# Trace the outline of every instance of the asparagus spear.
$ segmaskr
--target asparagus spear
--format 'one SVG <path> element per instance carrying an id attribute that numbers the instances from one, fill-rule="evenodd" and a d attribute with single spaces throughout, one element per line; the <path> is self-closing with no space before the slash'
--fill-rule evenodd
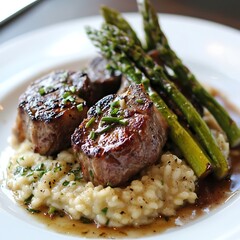
<path id="1" fill-rule="evenodd" d="M 160 57 L 166 65 L 172 69 L 176 75 L 181 81 L 182 85 L 195 94 L 201 104 L 207 108 L 212 114 L 215 118 L 227 136 L 230 144 L 233 147 L 237 146 L 240 142 L 240 130 L 237 125 L 222 106 L 203 88 L 194 75 L 183 63 L 181 60 L 171 48 L 165 35 L 161 29 L 159 23 L 157 15 L 154 9 L 150 4 L 149 0 L 138 0 L 139 9 L 143 17 L 144 27 L 146 34 L 151 41 L 151 49 L 155 48 L 159 51 Z"/>
<path id="2" fill-rule="evenodd" d="M 103 25 L 103 29 L 108 46 L 112 46 L 113 50 L 117 49 L 123 52 L 130 58 L 133 60 L 137 67 L 141 69 L 155 86 L 165 91 L 169 98 L 173 100 L 184 115 L 189 125 L 193 128 L 200 140 L 204 148 L 210 156 L 211 162 L 213 166 L 215 175 L 219 178 L 223 178 L 228 172 L 228 163 L 217 144 L 208 127 L 197 111 L 192 105 L 170 80 L 168 80 L 163 70 L 159 65 L 155 64 L 151 57 L 146 54 L 141 47 L 137 46 L 125 33 L 121 31 L 117 28 L 113 26 L 105 24 L 107 25 Z"/>
<path id="3" fill-rule="evenodd" d="M 151 50 L 156 49 L 156 43 L 157 43 L 156 39 L 158 39 L 159 31 L 160 28 L 157 15 L 156 15 L 154 10 L 152 6 L 148 0 L 147 1 L 143 0 L 137 0 L 139 11 L 142 14 L 144 27 L 145 37 L 147 46 L 146 47 L 146 51 L 150 51 Z M 154 25 L 157 24 L 156 26 Z"/>
<path id="4" fill-rule="evenodd" d="M 188 132 L 187 130 L 182 127 L 178 121 L 177 117 L 168 107 L 158 94 L 154 91 L 150 85 L 150 80 L 137 68 L 133 62 L 129 60 L 125 53 L 122 51 L 117 51 L 109 45 L 106 45 L 106 42 L 108 42 L 108 38 L 104 37 L 103 33 L 99 31 L 93 30 L 91 28 L 87 28 L 87 34 L 94 44 L 96 46 L 100 49 L 103 55 L 110 60 L 112 67 L 122 72 L 131 81 L 137 84 L 143 83 L 145 89 L 149 95 L 154 104 L 158 110 L 164 117 L 169 125 L 170 131 L 170 137 L 174 143 L 178 146 L 186 160 L 192 168 L 197 176 L 200 177 L 206 176 L 210 170 L 210 165 L 209 158 L 197 143 Z"/>
<path id="5" fill-rule="evenodd" d="M 117 26 L 120 29 L 125 32 L 134 40 L 137 45 L 141 46 L 141 42 L 138 38 L 137 35 L 130 25 L 123 17 L 119 12 L 113 9 L 109 8 L 105 6 L 102 6 L 101 9 L 101 13 L 104 18 L 106 23 Z"/>

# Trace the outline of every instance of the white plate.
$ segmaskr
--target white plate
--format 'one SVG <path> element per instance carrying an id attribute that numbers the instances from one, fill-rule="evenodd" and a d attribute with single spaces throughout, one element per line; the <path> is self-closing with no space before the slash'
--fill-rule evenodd
<path id="1" fill-rule="evenodd" d="M 14 39 L 0 46 L 0 104 L 4 109 L 0 113 L 0 153 L 7 145 L 7 138 L 11 133 L 11 128 L 15 120 L 17 101 L 18 97 L 30 81 L 53 69 L 64 68 L 70 68 L 74 69 L 81 68 L 84 62 L 95 54 L 95 50 L 85 35 L 84 26 L 89 25 L 96 27 L 100 26 L 101 20 L 99 16 L 66 22 L 29 33 Z M 225 93 L 228 98 L 238 106 L 240 106 L 240 96 L 239 92 L 240 82 L 240 63 L 239 59 L 240 47 L 240 35 L 238 31 L 224 26 L 206 21 L 186 17 L 170 15 L 161 15 L 161 24 L 168 37 L 171 44 L 184 61 L 193 71 L 201 81 L 216 87 Z M 183 227 L 168 232 L 161 235 L 161 239 L 165 240 L 172 239 L 239 239 L 240 229 L 240 197 L 237 193 L 232 199 L 209 214 Z M 5 192 L 0 190 L 0 233 L 1 239 L 10 239 L 39 240 L 46 239 L 57 240 L 78 238 L 66 235 L 62 235 L 48 230 L 43 224 L 36 222 L 26 214 L 24 210 L 18 207 Z M 142 38 L 141 19 L 137 14 L 127 14 L 126 16 Z M 2 174 L 5 162 L 1 162 L 0 174 Z M 160 237 L 154 236 L 147 239 L 157 239 Z"/>

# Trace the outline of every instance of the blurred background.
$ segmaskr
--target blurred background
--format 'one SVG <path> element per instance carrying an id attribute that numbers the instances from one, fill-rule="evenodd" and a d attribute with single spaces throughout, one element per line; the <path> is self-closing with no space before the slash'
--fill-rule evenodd
<path id="1" fill-rule="evenodd" d="M 38 0 L 38 1 L 19 14 L 4 22 L 0 26 L 0 44 L 5 42 L 15 37 L 30 31 L 50 25 L 72 19 L 95 15 L 99 14 L 99 7 L 102 5 L 107 5 L 117 9 L 122 12 L 135 12 L 137 9 L 135 0 Z M 151 0 L 158 12 L 163 13 L 169 13 L 190 16 L 209 20 L 230 26 L 239 30 L 240 28 L 240 0 Z M 3 13 L 5 4 L 8 3 L 12 0 L 0 0 L 0 8 Z"/>

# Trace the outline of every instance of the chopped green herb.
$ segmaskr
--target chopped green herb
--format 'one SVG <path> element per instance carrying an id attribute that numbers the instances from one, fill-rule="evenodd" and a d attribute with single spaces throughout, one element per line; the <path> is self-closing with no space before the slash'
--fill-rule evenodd
<path id="1" fill-rule="evenodd" d="M 75 99 L 73 96 L 70 96 L 66 99 L 72 102 L 76 100 Z"/>
<path id="2" fill-rule="evenodd" d="M 140 104 L 144 104 L 144 100 L 142 99 L 136 99 L 136 102 Z"/>
<path id="3" fill-rule="evenodd" d="M 77 105 L 77 109 L 79 112 L 83 111 L 83 103 L 81 103 Z"/>
<path id="4" fill-rule="evenodd" d="M 47 172 L 45 168 L 45 165 L 42 163 L 38 164 L 34 169 L 35 172 L 36 170 L 39 174 L 39 178 L 40 178 Z"/>
<path id="5" fill-rule="evenodd" d="M 31 168 L 19 166 L 15 169 L 14 174 L 15 175 L 21 174 L 19 175 L 24 176 L 25 176 L 30 169 Z"/>
<path id="6" fill-rule="evenodd" d="M 107 219 L 106 224 L 106 226 L 108 226 L 110 221 L 110 219 Z"/>
<path id="7" fill-rule="evenodd" d="M 110 71 L 114 71 L 113 66 L 112 68 L 111 64 L 106 64 L 106 69 Z"/>
<path id="8" fill-rule="evenodd" d="M 43 171 L 38 171 L 39 173 L 39 178 L 40 178 L 48 171 L 46 170 L 41 170 Z"/>
<path id="9" fill-rule="evenodd" d="M 27 205 L 29 205 L 30 204 L 32 199 L 34 195 L 32 193 L 29 197 L 24 200 L 24 204 Z"/>
<path id="10" fill-rule="evenodd" d="M 81 222 L 85 224 L 89 224 L 93 222 L 92 220 L 86 217 L 82 216 L 81 215 L 80 220 Z"/>
<path id="11" fill-rule="evenodd" d="M 110 106 L 112 108 L 121 106 L 120 105 L 120 104 L 119 100 L 112 102 Z"/>
<path id="12" fill-rule="evenodd" d="M 45 91 L 44 87 L 40 87 L 38 91 L 41 96 L 45 95 L 46 92 Z"/>
<path id="13" fill-rule="evenodd" d="M 88 128 L 94 123 L 95 119 L 95 117 L 93 117 L 86 123 L 85 127 Z"/>
<path id="14" fill-rule="evenodd" d="M 40 213 L 42 211 L 34 209 L 30 208 L 25 208 L 31 213 Z"/>
<path id="15" fill-rule="evenodd" d="M 38 164 L 34 169 L 36 171 L 41 171 L 45 170 L 45 165 L 42 163 Z"/>
<path id="16" fill-rule="evenodd" d="M 33 172 L 29 172 L 26 176 L 27 177 L 29 177 L 33 175 L 34 173 Z"/>
<path id="17" fill-rule="evenodd" d="M 31 168 L 26 167 L 22 167 L 21 174 L 21 176 L 25 176 L 29 170 Z"/>
<path id="18" fill-rule="evenodd" d="M 96 111 L 99 116 L 102 112 L 101 108 L 98 106 L 96 106 Z"/>
<path id="19" fill-rule="evenodd" d="M 61 164 L 57 163 L 54 169 L 54 172 L 58 172 L 62 170 L 62 168 Z"/>
<path id="20" fill-rule="evenodd" d="M 102 209 L 101 212 L 106 215 L 108 210 L 108 208 L 106 207 Z"/>
<path id="21" fill-rule="evenodd" d="M 118 123 L 120 119 L 121 120 L 123 118 L 118 117 L 104 116 L 106 117 L 102 117 L 101 121 L 103 122 L 110 123 Z"/>
<path id="22" fill-rule="evenodd" d="M 110 113 L 112 117 L 113 116 L 116 116 L 118 114 L 119 110 L 119 108 L 112 108 Z"/>
<path id="23" fill-rule="evenodd" d="M 74 181 L 80 180 L 84 178 L 83 177 L 82 172 L 80 166 L 79 168 L 69 171 L 75 175 L 75 177 Z"/>
<path id="24" fill-rule="evenodd" d="M 69 90 L 73 93 L 77 92 L 76 91 L 76 87 L 74 86 L 70 86 Z"/>
<path id="25" fill-rule="evenodd" d="M 114 125 L 110 125 L 106 126 L 106 127 L 101 129 L 101 130 L 94 132 L 97 134 L 102 134 L 110 130 L 113 126 Z"/>
<path id="26" fill-rule="evenodd" d="M 66 104 L 67 101 L 72 102 L 76 101 L 75 100 L 75 98 L 74 97 L 70 95 L 70 96 L 67 97 L 62 100 L 62 103 L 65 104 Z"/>
<path id="27" fill-rule="evenodd" d="M 64 186 L 68 186 L 70 182 L 66 180 L 61 184 Z"/>
<path id="28" fill-rule="evenodd" d="M 92 130 L 89 135 L 89 138 L 93 140 L 96 138 L 96 134 L 95 131 Z"/>
<path id="29" fill-rule="evenodd" d="M 49 215 L 51 215 L 55 213 L 57 209 L 55 207 L 51 206 L 50 205 L 48 212 Z"/>
<path id="30" fill-rule="evenodd" d="M 19 161 L 24 161 L 24 157 L 22 157 L 24 156 L 20 157 L 15 161 L 19 164 L 20 164 Z"/>
<path id="31" fill-rule="evenodd" d="M 124 119 L 120 117 L 116 117 L 106 116 L 107 117 L 102 117 L 101 121 L 108 123 L 118 123 L 124 125 L 126 125 L 128 123 L 127 120 L 128 119 Z"/>
<path id="32" fill-rule="evenodd" d="M 63 98 L 65 99 L 71 95 L 72 94 L 68 91 L 63 93 Z"/>

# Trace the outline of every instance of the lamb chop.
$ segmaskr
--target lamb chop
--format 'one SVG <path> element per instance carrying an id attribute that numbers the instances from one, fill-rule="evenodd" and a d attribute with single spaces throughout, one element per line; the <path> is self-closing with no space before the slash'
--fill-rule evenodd
<path id="1" fill-rule="evenodd" d="M 77 154 L 78 159 L 82 167 L 83 174 L 86 180 L 90 180 L 96 185 L 100 184 L 104 186 L 118 186 L 124 184 L 133 177 L 141 170 L 146 167 L 155 163 L 158 159 L 167 138 L 167 124 L 155 107 L 144 90 L 143 85 L 131 85 L 125 93 L 117 95 L 108 95 L 99 101 L 89 109 L 87 116 L 76 130 L 72 136 L 72 143 L 73 149 Z"/>
<path id="2" fill-rule="evenodd" d="M 85 117 L 88 109 L 87 102 L 94 102 L 93 93 L 90 87 L 90 82 L 88 77 L 85 73 L 69 71 L 56 71 L 32 83 L 27 89 L 25 93 L 20 96 L 15 131 L 19 141 L 23 141 L 26 138 L 32 142 L 34 147 L 34 151 L 43 155 L 53 155 L 66 148 L 70 147 L 71 143 L 70 138 L 74 130 Z"/>

